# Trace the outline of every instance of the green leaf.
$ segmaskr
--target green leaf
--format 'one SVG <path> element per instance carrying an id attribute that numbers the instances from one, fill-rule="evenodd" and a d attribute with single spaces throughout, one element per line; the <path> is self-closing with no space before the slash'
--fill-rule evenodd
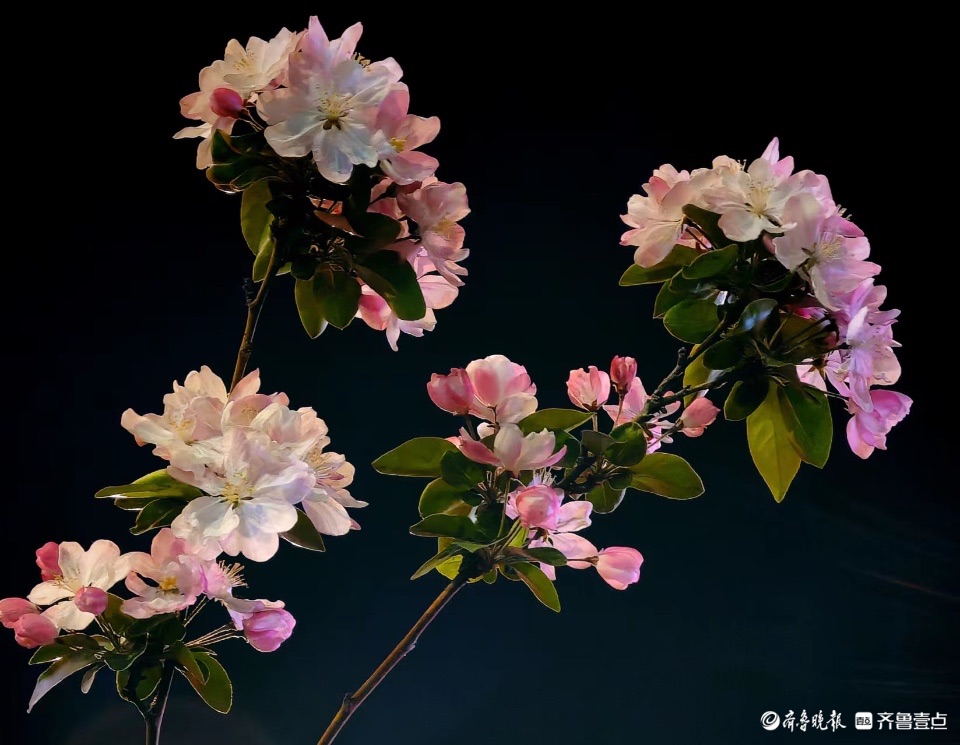
<path id="1" fill-rule="evenodd" d="M 630 468 L 634 475 L 631 488 L 652 493 L 672 499 L 690 499 L 700 496 L 705 491 L 701 479 L 686 460 L 673 454 L 656 452 L 648 455 L 637 465 Z"/>
<path id="2" fill-rule="evenodd" d="M 192 650 L 181 641 L 173 644 L 167 651 L 167 656 L 177 662 L 182 669 L 188 674 L 199 680 L 206 680 L 203 672 Z"/>
<path id="3" fill-rule="evenodd" d="M 707 239 L 714 245 L 723 245 L 729 242 L 729 240 L 718 226 L 720 215 L 706 210 L 691 204 L 687 204 L 682 208 L 683 214 L 698 227 Z"/>
<path id="4" fill-rule="evenodd" d="M 786 386 L 778 388 L 778 398 L 781 410 L 792 444 L 802 460 L 818 468 L 823 468 L 829 457 L 833 434 L 833 423 L 828 399 L 822 391 L 809 386 L 800 387 Z"/>
<path id="5" fill-rule="evenodd" d="M 745 345 L 743 337 L 736 336 L 723 339 L 709 346 L 702 356 L 703 364 L 708 369 L 721 371 L 734 368 L 743 363 L 747 358 L 745 351 Z"/>
<path id="6" fill-rule="evenodd" d="M 462 560 L 461 554 L 464 549 L 457 545 L 451 543 L 421 565 L 415 573 L 411 576 L 411 580 L 418 579 L 438 567 L 449 559 L 455 556 Z"/>
<path id="7" fill-rule="evenodd" d="M 280 537 L 292 544 L 304 549 L 321 552 L 325 551 L 325 546 L 322 537 L 308 516 L 303 511 L 297 510 L 297 521 L 293 528 L 288 531 L 280 533 Z"/>
<path id="8" fill-rule="evenodd" d="M 165 498 L 152 501 L 141 510 L 136 519 L 134 526 L 130 528 L 130 532 L 136 535 L 142 534 L 150 530 L 169 526 L 173 520 L 183 511 L 185 504 L 182 500 Z"/>
<path id="9" fill-rule="evenodd" d="M 204 701 L 209 706 L 217 712 L 225 714 L 229 712 L 232 706 L 233 690 L 231 681 L 225 670 L 211 654 L 204 652 L 193 652 L 195 659 L 206 672 L 205 678 L 199 678 L 186 671 L 185 676 L 191 685 Z"/>
<path id="10" fill-rule="evenodd" d="M 762 330 L 771 316 L 776 313 L 778 306 L 777 302 L 770 298 L 761 298 L 748 304 L 744 309 L 740 317 L 738 325 L 738 330 L 745 332 L 753 332 L 755 336 Z"/>
<path id="11" fill-rule="evenodd" d="M 159 685 L 162 675 L 162 666 L 157 664 L 139 667 L 135 672 L 138 676 L 134 679 L 134 672 L 131 673 L 131 680 L 135 681 L 135 695 L 140 701 L 144 701 L 153 695 Z"/>
<path id="12" fill-rule="evenodd" d="M 701 252 L 694 248 L 678 244 L 671 249 L 668 256 L 658 263 L 650 267 L 641 267 L 635 264 L 628 268 L 624 273 L 619 282 L 620 286 L 631 286 L 663 282 L 673 277 L 679 270 L 693 262 Z"/>
<path id="13" fill-rule="evenodd" d="M 761 405 L 766 396 L 768 384 L 767 379 L 752 379 L 745 381 L 737 381 L 730 390 L 724 405 L 724 414 L 726 419 L 730 421 L 739 421 L 745 419 Z"/>
<path id="14" fill-rule="evenodd" d="M 607 481 L 597 486 L 587 493 L 585 498 L 593 505 L 593 512 L 600 514 L 606 514 L 614 511 L 622 501 L 625 494 L 625 489 L 618 489 L 611 486 Z"/>
<path id="15" fill-rule="evenodd" d="M 121 598 L 111 593 L 107 593 L 107 607 L 102 615 L 109 625 L 117 632 L 122 635 L 131 624 L 133 623 L 134 619 L 122 613 L 121 607 L 123 602 Z"/>
<path id="16" fill-rule="evenodd" d="M 653 318 L 661 318 L 673 307 L 684 300 L 687 296 L 672 290 L 669 284 L 664 284 L 660 289 L 655 299 Z"/>
<path id="17" fill-rule="evenodd" d="M 663 321 L 666 328 L 672 335 L 681 340 L 691 343 L 699 343 L 705 340 L 717 326 L 719 322 L 716 305 L 710 300 L 704 299 L 688 299 L 678 303 L 669 309 L 664 316 Z"/>
<path id="18" fill-rule="evenodd" d="M 510 566 L 516 571 L 518 576 L 531 591 L 538 600 L 550 609 L 556 612 L 560 612 L 560 604 L 557 592 L 553 584 L 537 565 L 526 563 L 517 563 Z"/>
<path id="19" fill-rule="evenodd" d="M 243 191 L 241 200 L 240 217 L 242 234 L 248 246 L 255 256 L 259 256 L 261 252 L 268 248 L 272 249 L 272 240 L 271 227 L 274 217 L 267 208 L 267 204 L 273 199 L 268 181 L 259 181 Z"/>
<path id="20" fill-rule="evenodd" d="M 589 412 L 573 409 L 548 408 L 536 412 L 521 420 L 518 425 L 524 435 L 545 430 L 559 430 L 567 432 L 588 422 L 593 417 L 593 412 Z"/>
<path id="21" fill-rule="evenodd" d="M 631 466 L 638 463 L 644 458 L 647 448 L 646 434 L 641 426 L 635 422 L 627 422 L 613 429 L 610 435 L 616 442 L 607 447 L 604 454 L 607 459 L 616 465 L 625 466 Z"/>
<path id="22" fill-rule="evenodd" d="M 443 480 L 453 486 L 472 488 L 484 480 L 486 473 L 485 467 L 468 458 L 457 449 L 443 454 L 441 461 L 441 472 Z"/>
<path id="23" fill-rule="evenodd" d="M 422 493 L 419 500 L 419 512 L 422 517 L 435 514 L 467 515 L 473 507 L 463 499 L 470 493 L 461 488 L 453 486 L 441 479 L 435 479 L 429 483 Z"/>
<path id="24" fill-rule="evenodd" d="M 401 320 L 420 320 L 426 315 L 426 306 L 416 274 L 411 264 L 394 251 L 379 251 L 364 259 L 364 263 L 356 265 L 355 269 L 362 280 L 387 302 Z"/>
<path id="25" fill-rule="evenodd" d="M 358 236 L 349 240 L 350 247 L 355 255 L 369 254 L 385 248 L 393 244 L 401 230 L 401 224 L 396 220 L 384 214 L 373 212 L 361 212 L 351 215 L 350 223 Z"/>
<path id="26" fill-rule="evenodd" d="M 131 484 L 107 487 L 98 491 L 94 496 L 98 498 L 117 497 L 144 498 L 152 497 L 157 498 L 161 497 L 175 499 L 191 500 L 203 494 L 201 490 L 178 481 L 169 475 L 164 468 L 146 475 L 138 479 Z"/>
<path id="27" fill-rule="evenodd" d="M 505 548 L 499 562 L 505 564 L 514 564 L 518 562 L 539 562 L 554 566 L 564 566 L 568 563 L 566 556 L 558 550 L 552 547 L 527 548 L 511 546 Z"/>
<path id="28" fill-rule="evenodd" d="M 178 617 L 172 614 L 159 614 L 146 618 L 133 620 L 124 632 L 125 636 L 132 639 L 149 635 L 152 641 L 158 641 L 164 644 L 169 644 L 183 639 L 186 630 Z"/>
<path id="29" fill-rule="evenodd" d="M 581 434 L 581 440 L 582 444 L 588 451 L 597 455 L 603 455 L 607 450 L 617 442 L 612 437 L 604 433 L 592 430 L 584 430 Z"/>
<path id="30" fill-rule="evenodd" d="M 447 440 L 434 437 L 419 437 L 408 441 L 381 456 L 373 462 L 373 468 L 382 474 L 393 475 L 436 478 L 441 476 L 441 459 L 446 453 L 457 451 L 456 446 Z"/>
<path id="31" fill-rule="evenodd" d="M 54 687 L 71 675 L 97 662 L 95 654 L 92 650 L 84 650 L 67 657 L 61 658 L 53 663 L 39 675 L 36 685 L 29 701 L 27 710 L 28 714 L 39 700 Z"/>
<path id="32" fill-rule="evenodd" d="M 721 249 L 715 249 L 701 254 L 688 266 L 683 269 L 683 277 L 690 279 L 699 279 L 713 277 L 727 272 L 735 266 L 738 256 L 738 246 L 734 244 Z"/>
<path id="33" fill-rule="evenodd" d="M 305 330 L 311 338 L 316 338 L 323 332 L 329 323 L 323 314 L 323 306 L 315 292 L 313 279 L 296 279 L 294 292 L 295 300 L 301 322 Z"/>
<path id="34" fill-rule="evenodd" d="M 261 282 L 266 278 L 270 265 L 273 254 L 276 249 L 275 241 L 271 235 L 263 250 L 255 257 L 251 273 L 251 277 L 254 282 Z M 277 271 L 278 275 L 284 272 Z M 288 269 L 291 265 L 287 264 Z"/>
<path id="35" fill-rule="evenodd" d="M 775 384 L 771 381 L 764 401 L 747 419 L 747 434 L 750 453 L 757 468 L 777 502 L 783 500 L 791 483 L 799 469 L 801 459 L 792 443 L 787 425 L 784 421 Z"/>
<path id="36" fill-rule="evenodd" d="M 435 567 L 438 573 L 452 581 L 459 573 L 464 559 L 463 554 L 457 553 L 442 561 Z M 438 537 L 438 552 L 444 550 L 448 547 L 453 545 L 453 539 L 446 537 Z"/>
<path id="37" fill-rule="evenodd" d="M 84 674 L 81 680 L 80 688 L 82 693 L 87 694 L 91 690 L 95 677 L 99 671 L 103 669 L 104 665 L 102 664 L 98 664 L 88 669 Z"/>
<path id="38" fill-rule="evenodd" d="M 50 644 L 39 647 L 31 657 L 28 664 L 32 665 L 49 663 L 63 658 L 72 656 L 75 652 L 67 646 L 55 642 Z"/>
<path id="39" fill-rule="evenodd" d="M 410 528 L 410 533 L 414 535 L 432 537 L 447 537 L 459 540 L 463 540 L 482 545 L 489 543 L 492 538 L 485 533 L 481 528 L 467 517 L 442 514 L 435 514 L 428 516 Z"/>
<path id="40" fill-rule="evenodd" d="M 302 302 L 314 302 L 318 307 L 318 314 L 327 322 L 340 329 L 346 328 L 354 318 L 358 310 L 361 293 L 360 285 L 354 278 L 343 272 L 321 268 L 311 281 L 304 283 L 310 286 L 300 290 L 305 294 L 309 288 L 313 296 L 309 301 L 305 297 Z"/>
<path id="41" fill-rule="evenodd" d="M 563 457 L 557 462 L 556 467 L 565 468 L 573 467 L 577 462 L 581 454 L 580 443 L 577 439 L 568 433 L 557 429 L 554 433 L 556 437 L 555 452 L 558 452 L 561 447 L 565 447 L 566 449 Z"/>

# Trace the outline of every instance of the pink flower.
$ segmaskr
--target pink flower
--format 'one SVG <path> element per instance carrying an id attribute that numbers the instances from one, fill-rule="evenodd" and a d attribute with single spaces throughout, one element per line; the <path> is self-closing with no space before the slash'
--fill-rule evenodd
<path id="1" fill-rule="evenodd" d="M 439 408 L 454 414 L 467 415 L 473 403 L 475 394 L 473 385 L 465 369 L 453 368 L 448 375 L 432 374 L 430 381 L 427 385 L 428 394 L 431 399 Z"/>
<path id="2" fill-rule="evenodd" d="M 567 383 L 567 389 L 570 400 L 578 407 L 590 411 L 597 411 L 609 398 L 611 385 L 609 375 L 601 371 L 595 366 L 590 366 L 586 371 L 582 369 L 570 371 Z"/>
<path id="3" fill-rule="evenodd" d="M 133 555 L 131 572 L 127 575 L 125 583 L 128 590 L 138 596 L 122 602 L 122 612 L 134 618 L 147 618 L 155 615 L 180 611 L 195 603 L 202 589 L 201 563 L 190 552 L 186 541 L 176 537 L 170 528 L 163 528 L 154 537 L 151 546 L 151 554 L 139 553 Z M 151 580 L 154 584 L 147 584 L 143 578 Z"/>
<path id="4" fill-rule="evenodd" d="M 473 385 L 476 399 L 470 413 L 489 421 L 501 423 L 517 423 L 537 409 L 536 388 L 525 368 L 502 355 L 492 355 L 485 358 L 473 361 L 467 365 L 466 371 Z"/>
<path id="5" fill-rule="evenodd" d="M 597 556 L 597 549 L 591 542 L 575 533 L 591 525 L 592 504 L 585 500 L 564 502 L 559 509 L 555 528 L 531 533 L 538 536 L 529 542 L 529 546 L 533 548 L 547 546 L 555 548 L 567 558 L 567 566 L 576 569 L 584 569 L 591 566 L 591 560 Z M 541 568 L 551 580 L 555 580 L 555 567 L 541 563 Z"/>
<path id="6" fill-rule="evenodd" d="M 267 609 L 253 614 L 243 621 L 243 629 L 245 637 L 252 647 L 261 652 L 273 652 L 292 635 L 296 622 L 293 616 L 287 611 L 283 609 Z"/>
<path id="7" fill-rule="evenodd" d="M 76 593 L 74 599 L 76 606 L 81 612 L 90 613 L 97 615 L 101 614 L 106 609 L 108 598 L 107 593 L 102 589 L 95 587 L 82 587 Z"/>
<path id="8" fill-rule="evenodd" d="M 36 551 L 36 562 L 41 571 L 41 577 L 43 581 L 52 580 L 63 574 L 59 564 L 59 544 L 54 542 L 48 542 Z"/>
<path id="9" fill-rule="evenodd" d="M 458 277 L 468 274 L 458 263 L 468 257 L 469 251 L 463 248 L 466 231 L 457 223 L 470 213 L 465 186 L 461 183 L 448 184 L 428 178 L 418 190 L 409 193 L 401 191 L 397 197 L 399 207 L 419 226 L 420 244 L 440 275 L 455 287 L 464 284 Z"/>
<path id="10" fill-rule="evenodd" d="M 212 93 L 210 99 L 210 106 L 213 112 L 219 117 L 227 117 L 235 119 L 239 118 L 245 110 L 246 105 L 242 96 L 230 88 L 221 87 L 215 89 Z"/>
<path id="11" fill-rule="evenodd" d="M 625 547 L 611 547 L 600 551 L 596 563 L 597 570 L 601 577 L 612 587 L 619 590 L 624 590 L 628 585 L 638 582 L 640 574 L 640 567 L 643 561 L 643 557 L 636 549 Z"/>
<path id="12" fill-rule="evenodd" d="M 564 494 L 562 491 L 543 484 L 536 484 L 514 491 L 509 495 L 505 510 L 507 517 L 514 519 L 519 518 L 522 525 L 526 528 L 541 528 L 552 531 L 557 529 L 557 523 Z"/>
<path id="13" fill-rule="evenodd" d="M 37 614 L 40 612 L 37 606 L 23 598 L 5 598 L 0 601 L 0 623 L 6 628 L 11 629 L 22 616 Z"/>
<path id="14" fill-rule="evenodd" d="M 706 427 L 714 422 L 720 410 L 707 397 L 701 397 L 694 400 L 684 411 L 679 419 L 680 430 L 688 437 L 700 437 L 704 432 Z"/>
<path id="15" fill-rule="evenodd" d="M 493 452 L 483 443 L 472 439 L 466 431 L 461 428 L 460 448 L 464 455 L 478 463 L 500 467 L 517 475 L 526 470 L 538 470 L 552 466 L 562 459 L 566 451 L 565 446 L 555 453 L 556 439 L 554 433 L 545 429 L 538 433 L 531 433 L 525 436 L 515 424 L 504 424 L 495 435 Z"/>
<path id="16" fill-rule="evenodd" d="M 886 390 L 870 390 L 871 410 L 862 409 L 854 399 L 848 400 L 848 409 L 853 416 L 848 422 L 846 431 L 848 442 L 853 452 L 860 457 L 866 459 L 878 448 L 882 450 L 886 450 L 886 436 L 894 426 L 904 419 L 909 412 L 912 404 L 912 399 L 898 392 Z"/>
<path id="17" fill-rule="evenodd" d="M 406 85 L 397 83 L 390 91 L 381 103 L 376 122 L 378 133 L 381 170 L 398 184 L 404 185 L 422 181 L 434 175 L 439 162 L 431 156 L 415 151 L 419 147 L 433 141 L 439 132 L 440 122 L 437 117 L 425 118 L 408 114 L 410 95 Z"/>
<path id="18" fill-rule="evenodd" d="M 643 413 L 649 398 L 640 379 L 635 377 L 623 399 L 622 405 L 614 404 L 604 405 L 603 410 L 614 420 L 614 427 L 634 420 Z M 647 451 L 649 453 L 656 451 L 661 445 L 659 437 L 663 424 L 660 417 L 651 421 L 648 426 L 651 436 L 649 440 Z M 679 401 L 667 406 L 663 416 L 671 414 L 679 408 Z"/>
<path id="19" fill-rule="evenodd" d="M 28 649 L 50 644 L 59 636 L 59 629 L 49 618 L 41 614 L 27 614 L 20 617 L 13 625 L 16 643 Z"/>
<path id="20" fill-rule="evenodd" d="M 615 356 L 611 362 L 610 375 L 611 381 L 618 394 L 623 394 L 628 392 L 637 376 L 638 365 L 636 360 L 631 357 L 625 357 Z"/>

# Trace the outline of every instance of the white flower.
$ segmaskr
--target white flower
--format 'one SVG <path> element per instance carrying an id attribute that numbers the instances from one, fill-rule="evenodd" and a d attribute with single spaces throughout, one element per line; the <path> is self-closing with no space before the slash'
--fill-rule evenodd
<path id="1" fill-rule="evenodd" d="M 30 602 L 40 605 L 53 605 L 43 613 L 60 629 L 77 630 L 86 628 L 96 617 L 93 613 L 81 611 L 73 600 L 80 589 L 91 587 L 106 591 L 126 576 L 130 568 L 131 555 L 121 555 L 119 547 L 110 540 L 96 540 L 86 552 L 78 542 L 64 542 L 59 545 L 59 564 L 61 575 L 35 586 L 28 596 Z"/>

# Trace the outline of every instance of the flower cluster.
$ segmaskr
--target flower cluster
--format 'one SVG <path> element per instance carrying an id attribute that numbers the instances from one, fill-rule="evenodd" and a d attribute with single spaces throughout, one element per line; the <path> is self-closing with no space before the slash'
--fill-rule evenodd
<path id="1" fill-rule="evenodd" d="M 791 331 L 796 343 L 779 356 L 768 354 L 765 365 L 795 361 L 800 380 L 825 392 L 827 380 L 845 401 L 852 417 L 846 429 L 851 450 L 865 459 L 877 448 L 884 449 L 889 430 L 906 416 L 912 403 L 908 396 L 879 387 L 896 384 L 901 372 L 891 327 L 900 311 L 879 309 L 886 298 L 886 288 L 874 283 L 881 266 L 869 260 L 870 246 L 865 234 L 834 201 L 827 177 L 808 170 L 795 172 L 793 157 L 780 157 L 778 140 L 774 139 L 760 157 L 747 166 L 724 156 L 715 159 L 712 168 L 680 172 L 668 164 L 660 167 L 643 187 L 645 194 L 632 196 L 623 220 L 632 228 L 622 235 L 622 244 L 635 247 L 635 268 L 624 277 L 623 284 L 649 283 L 659 270 L 683 270 L 680 279 L 669 282 L 668 291 L 705 299 L 731 313 L 721 334 L 737 322 L 736 316 L 752 300 L 775 299 L 779 328 Z M 797 360 L 797 349 L 809 353 Z"/>
<path id="2" fill-rule="evenodd" d="M 222 380 L 206 366 L 189 374 L 182 385 L 174 383 L 174 391 L 163 398 L 164 413 L 140 415 L 129 409 L 122 414 L 121 425 L 133 434 L 139 444 L 152 443 L 156 455 L 169 462 L 166 473 L 179 483 L 199 490 L 172 519 L 173 535 L 185 541 L 197 555 L 213 559 L 223 551 L 233 556 L 241 554 L 253 561 L 268 561 L 278 549 L 280 535 L 294 529 L 303 514 L 319 534 L 342 535 L 359 527 L 345 508 L 367 506 L 352 497 L 346 489 L 353 480 L 354 468 L 342 455 L 324 450 L 330 442 L 326 425 L 312 408 L 291 409 L 285 393 L 260 394 L 259 371 L 251 372 L 228 393 Z"/>
<path id="3" fill-rule="evenodd" d="M 417 149 L 435 140 L 441 126 L 438 117 L 423 118 L 409 113 L 410 94 L 395 60 L 370 61 L 356 52 L 363 26 L 356 24 L 331 41 L 316 17 L 311 17 L 308 29 L 297 34 L 284 29 L 268 42 L 253 36 L 245 46 L 231 39 L 222 58 L 200 71 L 200 90 L 181 100 L 182 115 L 202 123 L 182 130 L 176 137 L 201 137 L 197 163 L 220 188 L 245 191 L 244 234 L 258 258 L 253 278 L 266 280 L 271 259 L 275 272 L 290 271 L 298 281 L 297 303 L 306 331 L 316 337 L 329 323 L 342 328 L 355 317 L 385 334 L 395 351 L 400 331 L 418 337 L 436 325 L 434 311 L 452 304 L 467 272 L 460 264 L 468 255 L 460 222 L 469 212 L 464 184 L 440 182 L 435 176 L 439 161 Z M 248 133 L 236 135 L 238 123 Z"/>

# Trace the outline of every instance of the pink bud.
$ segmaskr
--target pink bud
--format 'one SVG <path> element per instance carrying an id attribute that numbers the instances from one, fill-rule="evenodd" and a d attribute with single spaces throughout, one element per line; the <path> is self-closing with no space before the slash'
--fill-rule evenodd
<path id="1" fill-rule="evenodd" d="M 475 393 L 473 384 L 464 369 L 453 368 L 448 375 L 433 374 L 430 381 L 427 385 L 428 394 L 433 402 L 440 408 L 451 413 L 463 415 L 467 414 L 474 400 Z"/>
<path id="2" fill-rule="evenodd" d="M 527 528 L 543 528 L 547 530 L 556 530 L 563 492 L 545 485 L 534 485 L 514 492 L 511 496 L 512 509 L 508 509 L 508 515 L 512 517 L 518 516 L 523 526 Z"/>
<path id="3" fill-rule="evenodd" d="M 267 609 L 253 614 L 243 620 L 243 629 L 247 640 L 254 649 L 263 652 L 273 652 L 287 639 L 291 636 L 296 623 L 295 618 L 287 611 L 283 609 Z"/>
<path id="4" fill-rule="evenodd" d="M 238 119 L 245 109 L 245 101 L 238 93 L 229 88 L 221 87 L 214 90 L 210 98 L 210 103 L 211 109 L 217 116 Z"/>
<path id="5" fill-rule="evenodd" d="M 625 547 L 611 547 L 600 551 L 596 563 L 596 567 L 601 577 L 615 589 L 622 590 L 639 580 L 640 572 L 640 567 L 643 561 L 642 555 L 636 549 Z"/>
<path id="6" fill-rule="evenodd" d="M 97 615 L 103 613 L 107 606 L 108 597 L 106 592 L 100 588 L 92 587 L 83 587 L 77 591 L 74 598 L 74 602 L 79 610 Z"/>
<path id="7" fill-rule="evenodd" d="M 37 606 L 25 599 L 21 598 L 5 598 L 0 601 L 0 624 L 9 629 L 14 627 L 15 624 L 22 616 L 39 613 Z"/>
<path id="8" fill-rule="evenodd" d="M 611 380 L 616 390 L 620 394 L 624 394 L 629 391 L 637 374 L 638 368 L 637 361 L 631 357 L 625 357 L 615 356 L 611 362 L 610 375 Z"/>
<path id="9" fill-rule="evenodd" d="M 580 408 L 591 411 L 596 411 L 606 402 L 610 394 L 610 378 L 608 374 L 598 370 L 597 366 L 590 366 L 587 371 L 581 369 L 571 371 L 567 383 L 568 394 L 571 401 Z"/>
<path id="10" fill-rule="evenodd" d="M 689 437 L 700 437 L 704 432 L 706 427 L 714 422 L 720 410 L 708 398 L 702 397 L 693 401 L 685 410 L 679 420 L 683 434 Z"/>
<path id="11" fill-rule="evenodd" d="M 63 575 L 59 563 L 59 544 L 54 542 L 48 542 L 36 551 L 36 562 L 41 571 L 41 576 L 44 581 L 48 581 Z"/>
<path id="12" fill-rule="evenodd" d="M 38 614 L 28 614 L 20 617 L 13 627 L 15 635 L 15 641 L 22 646 L 28 648 L 34 648 L 52 643 L 58 637 L 59 629 L 46 617 Z"/>

